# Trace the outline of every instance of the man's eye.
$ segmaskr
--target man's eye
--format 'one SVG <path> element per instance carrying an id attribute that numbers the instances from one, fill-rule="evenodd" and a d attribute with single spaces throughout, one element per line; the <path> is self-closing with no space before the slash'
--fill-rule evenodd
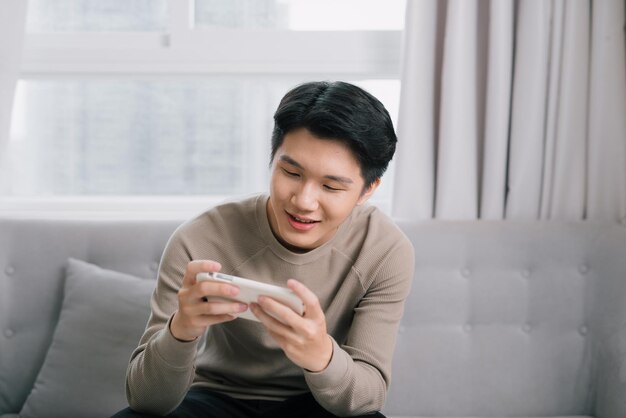
<path id="1" fill-rule="evenodd" d="M 299 177 L 299 174 L 296 172 L 289 171 L 283 168 L 284 169 L 282 169 L 285 174 L 292 177 Z"/>
<path id="2" fill-rule="evenodd" d="M 336 188 L 326 185 L 324 185 L 324 187 L 326 190 L 333 191 L 339 191 L 343 189 Z"/>

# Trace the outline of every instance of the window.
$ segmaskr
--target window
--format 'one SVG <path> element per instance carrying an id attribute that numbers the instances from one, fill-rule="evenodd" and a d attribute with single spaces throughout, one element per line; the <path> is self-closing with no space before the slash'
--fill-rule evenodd
<path id="1" fill-rule="evenodd" d="M 271 28 L 278 29 L 321 31 L 325 30 L 342 31 L 367 30 L 402 30 L 404 25 L 404 1 L 391 0 L 386 2 L 378 0 L 273 0 L 234 0 L 238 5 L 234 7 L 224 7 L 232 0 L 195 0 L 194 26 L 201 28 L 209 27 Z"/>
<path id="2" fill-rule="evenodd" d="M 162 31 L 167 29 L 167 0 L 110 0 L 104 1 L 82 0 L 61 0 L 52 2 L 48 0 L 28 0 L 27 33 L 73 32 L 132 31 Z"/>
<path id="3" fill-rule="evenodd" d="M 283 94 L 297 83 L 315 79 L 342 79 L 364 87 L 383 101 L 395 120 L 399 95 L 399 60 L 405 2 L 396 0 L 330 0 L 312 2 L 301 0 L 114 0 L 103 2 L 92 0 L 30 0 L 22 77 L 18 83 L 7 159 L 2 176 L 11 180 L 0 184 L 5 201 L 18 206 L 46 203 L 50 207 L 65 201 L 91 207 L 127 210 L 138 208 L 136 200 L 167 202 L 168 209 L 184 208 L 181 216 L 228 196 L 265 191 L 269 180 L 269 146 L 273 112 Z M 376 202 L 386 209 L 390 199 L 390 172 L 376 195 Z"/>

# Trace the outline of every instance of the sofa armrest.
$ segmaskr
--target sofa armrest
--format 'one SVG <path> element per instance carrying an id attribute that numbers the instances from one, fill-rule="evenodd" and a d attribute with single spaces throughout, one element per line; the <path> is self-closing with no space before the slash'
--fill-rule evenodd
<path id="1" fill-rule="evenodd" d="M 593 264 L 597 270 L 595 286 L 595 299 L 594 326 L 595 330 L 596 388 L 595 417 L 600 418 L 621 418 L 626 417 L 626 241 L 625 226 L 617 225 L 599 241 L 594 254 Z"/>

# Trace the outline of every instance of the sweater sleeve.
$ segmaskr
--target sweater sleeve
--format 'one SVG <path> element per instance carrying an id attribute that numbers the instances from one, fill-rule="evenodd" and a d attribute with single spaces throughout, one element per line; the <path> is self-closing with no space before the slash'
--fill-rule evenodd
<path id="1" fill-rule="evenodd" d="M 391 367 L 397 334 L 404 307 L 404 303 L 410 290 L 414 266 L 414 251 L 409 241 L 402 241 L 388 253 L 384 260 L 372 274 L 374 279 L 354 311 L 353 321 L 345 343 L 341 345 L 333 341 L 334 349 L 331 361 L 327 368 L 321 372 L 314 373 L 305 371 L 305 378 L 315 398 L 325 409 L 339 416 L 361 415 L 381 410 L 384 405 L 391 376 Z"/>
<path id="2" fill-rule="evenodd" d="M 183 400 L 194 378 L 194 361 L 197 349 L 197 340 L 190 342 L 182 342 L 174 338 L 169 329 L 171 319 L 178 306 L 177 293 L 182 284 L 185 269 L 191 258 L 178 230 L 168 242 L 161 260 L 156 288 L 152 296 L 151 303 L 152 312 L 145 331 L 131 357 L 127 371 L 126 384 L 126 391 L 129 404 L 133 410 L 159 415 L 165 415 L 175 409 Z"/>

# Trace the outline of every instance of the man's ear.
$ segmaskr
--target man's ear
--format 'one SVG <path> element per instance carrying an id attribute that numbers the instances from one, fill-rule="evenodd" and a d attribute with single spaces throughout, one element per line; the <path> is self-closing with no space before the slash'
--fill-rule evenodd
<path id="1" fill-rule="evenodd" d="M 357 205 L 361 205 L 365 203 L 379 186 L 381 182 L 381 178 L 377 178 L 362 194 L 357 202 Z"/>

